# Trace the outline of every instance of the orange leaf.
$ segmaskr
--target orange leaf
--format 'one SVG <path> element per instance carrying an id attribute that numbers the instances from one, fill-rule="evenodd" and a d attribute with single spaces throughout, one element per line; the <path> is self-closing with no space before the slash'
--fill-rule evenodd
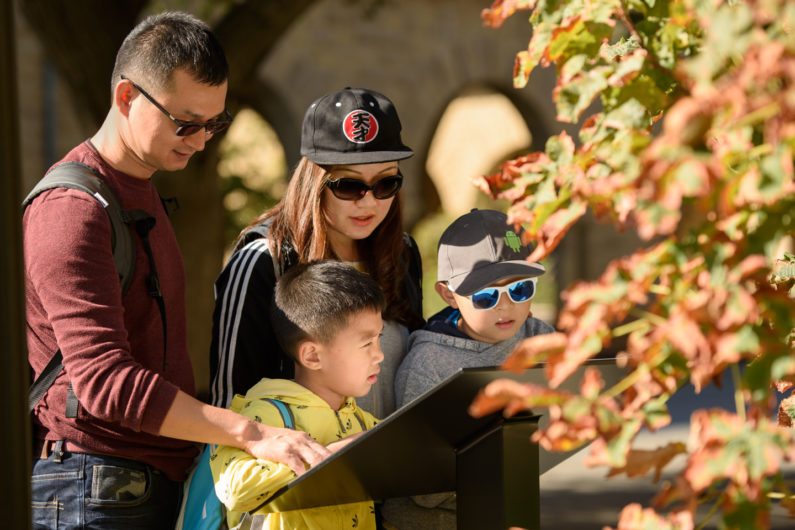
<path id="1" fill-rule="evenodd" d="M 664 467 L 676 456 L 687 452 L 685 444 L 680 442 L 671 442 L 666 445 L 653 450 L 630 449 L 627 458 L 627 462 L 624 467 L 612 469 L 607 476 L 610 477 L 624 473 L 630 478 L 647 475 L 651 470 L 655 471 L 654 482 L 659 481 Z"/>
<path id="2" fill-rule="evenodd" d="M 600 372 L 597 368 L 591 366 L 587 368 L 580 385 L 580 394 L 587 399 L 595 399 L 599 394 L 605 384 Z"/>
<path id="3" fill-rule="evenodd" d="M 527 260 L 530 261 L 540 261 L 551 253 L 558 245 L 563 237 L 574 224 L 578 220 L 586 213 L 586 203 L 572 203 L 568 208 L 559 210 L 549 216 L 544 224 L 539 231 L 539 237 L 538 244 Z"/>
<path id="4" fill-rule="evenodd" d="M 502 363 L 501 368 L 511 371 L 520 372 L 528 368 L 535 366 L 538 362 L 542 361 L 551 353 L 562 351 L 566 346 L 568 340 L 565 334 L 558 332 L 548 334 L 538 335 L 524 340 L 517 345 L 513 351 Z"/>
<path id="5" fill-rule="evenodd" d="M 499 28 L 505 20 L 511 16 L 517 9 L 532 9 L 535 4 L 535 0 L 495 0 L 490 8 L 483 9 L 481 12 L 481 17 L 485 26 L 492 28 Z"/>
<path id="6" fill-rule="evenodd" d="M 643 528 L 653 528 L 659 530 L 692 530 L 694 526 L 693 514 L 688 511 L 683 511 L 675 512 L 667 517 L 663 517 L 650 508 L 642 508 L 640 504 L 636 503 L 632 503 L 624 507 L 620 515 L 617 530 L 635 530 Z"/>
<path id="7" fill-rule="evenodd" d="M 523 383 L 508 379 L 498 379 L 488 384 L 475 398 L 469 409 L 470 414 L 475 417 L 480 417 L 504 409 L 504 415 L 508 417 L 532 407 L 545 407 L 555 403 L 561 403 L 571 398 L 571 393 L 553 390 L 539 385 Z"/>

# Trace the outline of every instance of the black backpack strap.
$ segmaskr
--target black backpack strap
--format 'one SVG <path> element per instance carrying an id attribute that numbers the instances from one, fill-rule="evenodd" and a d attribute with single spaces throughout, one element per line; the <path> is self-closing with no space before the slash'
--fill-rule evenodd
<path id="1" fill-rule="evenodd" d="M 129 286 L 135 269 L 135 243 L 130 229 L 124 221 L 122 209 L 115 195 L 91 166 L 75 161 L 67 161 L 59 164 L 50 170 L 34 187 L 22 202 L 23 209 L 29 205 L 39 194 L 50 189 L 61 188 L 77 189 L 91 195 L 104 207 L 111 224 L 111 239 L 114 262 L 118 272 L 123 293 Z M 32 411 L 63 369 L 62 356 L 59 348 L 44 369 L 29 388 L 29 410 Z M 77 417 L 79 403 L 69 382 L 66 405 L 66 417 Z"/>
<path id="2" fill-rule="evenodd" d="M 156 224 L 156 219 L 146 211 L 142 210 L 129 210 L 122 212 L 123 221 L 133 227 L 141 239 L 148 258 L 149 266 L 149 274 L 146 279 L 147 291 L 149 295 L 156 301 L 160 312 L 163 331 L 163 370 L 165 373 L 166 365 L 167 339 L 167 327 L 166 310 L 164 300 L 160 286 L 156 265 L 149 238 L 149 234 Z"/>
<path id="3" fill-rule="evenodd" d="M 59 348 L 42 371 L 39 376 L 29 388 L 29 411 L 32 412 L 36 405 L 47 391 L 52 385 L 60 372 L 63 368 L 61 352 Z"/>

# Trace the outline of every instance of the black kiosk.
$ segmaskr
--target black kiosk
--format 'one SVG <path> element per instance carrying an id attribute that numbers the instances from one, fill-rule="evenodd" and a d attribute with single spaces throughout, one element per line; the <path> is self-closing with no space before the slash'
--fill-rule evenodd
<path id="1" fill-rule="evenodd" d="M 472 418 L 466 411 L 478 392 L 494 379 L 507 378 L 523 382 L 546 383 L 542 366 L 517 374 L 492 368 L 462 369 L 442 383 L 397 411 L 356 440 L 279 491 L 271 500 L 280 511 L 449 491 L 457 492 L 457 525 L 459 529 L 504 529 L 514 526 L 538 530 L 540 523 L 539 498 L 539 476 L 573 454 L 543 451 L 529 438 L 546 420 L 541 415 L 527 414 L 505 419 L 500 412 L 480 418 Z M 586 366 L 597 366 L 608 385 L 618 382 L 623 374 L 612 359 L 596 359 L 580 368 L 561 388 L 576 391 Z"/>

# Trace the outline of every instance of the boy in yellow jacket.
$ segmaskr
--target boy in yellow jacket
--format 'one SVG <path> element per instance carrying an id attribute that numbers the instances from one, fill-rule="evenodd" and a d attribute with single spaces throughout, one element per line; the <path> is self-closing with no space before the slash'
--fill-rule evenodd
<path id="1" fill-rule="evenodd" d="M 285 423 L 273 399 L 286 405 L 294 421 L 295 429 L 304 431 L 320 443 L 335 450 L 378 422 L 373 416 L 357 407 L 354 397 L 365 395 L 377 378 L 383 356 L 378 340 L 383 328 L 381 314 L 385 305 L 385 298 L 379 286 L 367 275 L 340 261 L 328 260 L 294 266 L 277 281 L 271 312 L 272 325 L 281 346 L 294 359 L 296 380 L 263 379 L 243 396 L 235 396 L 229 408 L 262 423 L 283 428 Z M 243 514 L 251 511 L 252 528 L 275 529 L 283 528 L 320 530 L 349 528 L 374 529 L 376 525 L 372 501 L 292 511 L 278 512 L 278 503 L 262 505 L 271 496 L 295 477 L 295 473 L 284 464 L 255 458 L 235 447 L 219 446 L 210 459 L 217 497 L 227 506 L 229 527 L 237 525 Z"/>

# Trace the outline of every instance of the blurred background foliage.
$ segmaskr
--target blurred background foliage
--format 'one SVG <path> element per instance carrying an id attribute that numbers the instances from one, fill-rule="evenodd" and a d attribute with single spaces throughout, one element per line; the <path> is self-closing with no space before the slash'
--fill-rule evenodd
<path id="1" fill-rule="evenodd" d="M 270 208 L 278 202 L 286 189 L 288 170 L 284 151 L 275 132 L 265 120 L 256 112 L 250 109 L 243 109 L 236 114 L 234 122 L 222 139 L 220 147 L 220 161 L 218 165 L 219 183 L 223 196 L 224 214 L 224 237 L 230 246 L 242 229 L 264 211 Z"/>

